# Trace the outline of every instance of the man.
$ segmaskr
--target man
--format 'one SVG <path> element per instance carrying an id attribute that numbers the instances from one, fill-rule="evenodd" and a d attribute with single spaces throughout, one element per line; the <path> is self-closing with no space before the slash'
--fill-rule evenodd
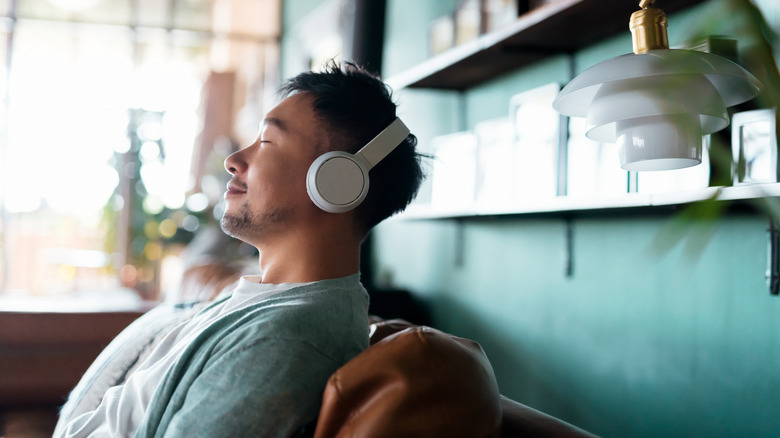
<path id="1" fill-rule="evenodd" d="M 322 73 L 305 72 L 286 82 L 281 89 L 283 100 L 267 114 L 256 142 L 226 158 L 225 167 L 232 176 L 227 188 L 225 212 L 221 224 L 225 232 L 258 248 L 262 275 L 242 277 L 232 294 L 214 303 L 189 320 L 172 328 L 145 359 L 122 384 L 109 388 L 96 408 L 60 423 L 56 433 L 60 436 L 180 436 L 184 437 L 293 436 L 315 421 L 328 376 L 367 346 L 367 295 L 359 280 L 360 244 L 374 225 L 409 205 L 421 183 L 420 156 L 415 152 L 416 140 L 396 118 L 396 107 L 386 86 L 378 79 L 350 63 L 343 68 L 331 62 Z M 368 159 L 356 158 L 359 163 L 372 165 L 366 198 L 344 213 L 330 213 L 315 195 L 319 182 L 309 169 L 317 158 L 330 151 L 347 151 L 350 158 L 379 133 L 396 129 L 386 158 L 367 152 Z M 336 172 L 336 189 L 343 190 L 340 173 Z"/>

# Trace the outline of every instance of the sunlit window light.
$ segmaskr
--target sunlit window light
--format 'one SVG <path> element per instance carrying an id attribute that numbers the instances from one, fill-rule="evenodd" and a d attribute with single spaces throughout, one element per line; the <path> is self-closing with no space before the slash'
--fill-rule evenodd
<path id="1" fill-rule="evenodd" d="M 94 7 L 100 0 L 47 0 L 53 5 L 59 7 L 63 9 L 75 12 L 82 11 Z"/>
<path id="2" fill-rule="evenodd" d="M 82 216 L 96 214 L 109 198 L 119 178 L 108 162 L 112 151 L 105 146 L 121 142 L 126 121 L 125 111 L 126 97 L 121 87 L 131 66 L 129 43 L 122 36 L 103 31 L 97 39 L 90 31 L 80 30 L 75 39 L 63 37 L 71 34 L 70 29 L 59 26 L 45 27 L 35 23 L 21 23 L 15 36 L 17 49 L 14 53 L 10 82 L 7 161 L 17 164 L 6 169 L 6 181 L 15 188 L 6 194 L 6 207 L 11 213 L 31 211 L 45 205 L 60 213 Z"/>
<path id="3" fill-rule="evenodd" d="M 208 207 L 209 203 L 209 199 L 206 194 L 202 193 L 196 193 L 189 196 L 186 200 L 186 205 L 187 209 L 193 212 L 202 212 Z"/>
<path id="4" fill-rule="evenodd" d="M 1 28 L 0 67 L 0 219 L 0 293 L 50 295 L 133 289 L 138 297 L 153 299 L 173 282 L 183 263 L 178 258 L 182 246 L 215 217 L 212 209 L 225 191 L 221 165 L 205 169 L 192 167 L 195 153 L 208 155 L 211 145 L 199 139 L 203 124 L 204 82 L 212 71 L 233 71 L 240 80 L 236 85 L 236 102 L 247 102 L 234 110 L 240 114 L 250 114 L 255 126 L 262 116 L 265 76 L 278 60 L 264 53 L 277 44 L 278 25 L 273 34 L 262 34 L 273 26 L 258 26 L 257 14 L 267 10 L 252 3 L 250 12 L 233 10 L 222 18 L 219 38 L 211 34 L 213 9 L 227 3 L 208 0 L 173 2 L 139 1 L 139 27 L 132 27 L 128 5 L 118 7 L 104 0 L 44 0 L 16 2 L 16 19 L 1 22 L 14 24 Z M 238 19 L 252 24 L 253 32 L 244 32 L 238 41 L 230 33 Z M 218 134 L 228 137 L 231 145 L 238 144 L 230 130 Z M 6 49 L 10 55 L 10 71 L 5 71 Z M 257 34 L 257 40 L 248 41 L 246 34 Z M 7 45 L 5 31 L 14 33 Z M 0 8 L 0 16 L 10 13 L 10 9 Z M 199 32 L 176 29 L 203 29 Z M 208 175 L 216 170 L 221 176 Z"/>

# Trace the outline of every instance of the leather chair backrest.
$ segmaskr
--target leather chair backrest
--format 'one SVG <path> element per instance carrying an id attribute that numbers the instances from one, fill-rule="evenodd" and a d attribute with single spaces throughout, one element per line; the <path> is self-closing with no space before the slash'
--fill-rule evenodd
<path id="1" fill-rule="evenodd" d="M 347 437 L 420 437 L 443 436 L 455 438 L 496 437 L 501 433 L 502 411 L 497 384 L 490 363 L 479 345 L 473 341 L 452 336 L 428 327 L 404 327 L 403 323 L 389 322 L 376 330 L 372 339 L 383 338 L 331 375 L 324 393 L 323 402 L 315 432 L 314 438 Z M 403 329 L 398 332 L 387 336 L 388 332 Z"/>

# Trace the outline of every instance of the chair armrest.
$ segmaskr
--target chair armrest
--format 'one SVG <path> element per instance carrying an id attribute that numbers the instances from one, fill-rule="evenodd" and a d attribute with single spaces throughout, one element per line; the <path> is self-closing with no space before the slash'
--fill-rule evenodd
<path id="1" fill-rule="evenodd" d="M 74 313 L 0 312 L 3 329 L 0 333 L 0 366 L 0 408 L 17 408 L 61 405 L 87 368 L 102 350 L 118 333 L 144 312 L 86 312 Z"/>
<path id="2" fill-rule="evenodd" d="M 57 409 L 53 407 L 49 408 L 19 409 L 4 411 L 0 411 L 0 436 L 7 438 L 50 438 L 54 430 L 57 419 Z"/>
<path id="3" fill-rule="evenodd" d="M 522 404 L 501 395 L 501 403 L 503 411 L 502 436 L 507 437 L 520 437 L 524 436 L 541 437 L 592 438 L 596 438 L 596 436 L 563 421 Z"/>

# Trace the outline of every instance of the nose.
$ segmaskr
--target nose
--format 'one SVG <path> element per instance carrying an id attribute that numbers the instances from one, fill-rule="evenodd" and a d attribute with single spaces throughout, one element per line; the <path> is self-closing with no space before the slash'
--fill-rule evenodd
<path id="1" fill-rule="evenodd" d="M 228 173 L 233 175 L 244 172 L 247 166 L 246 164 L 246 160 L 243 153 L 246 149 L 243 149 L 229 155 L 224 162 L 224 166 Z"/>

